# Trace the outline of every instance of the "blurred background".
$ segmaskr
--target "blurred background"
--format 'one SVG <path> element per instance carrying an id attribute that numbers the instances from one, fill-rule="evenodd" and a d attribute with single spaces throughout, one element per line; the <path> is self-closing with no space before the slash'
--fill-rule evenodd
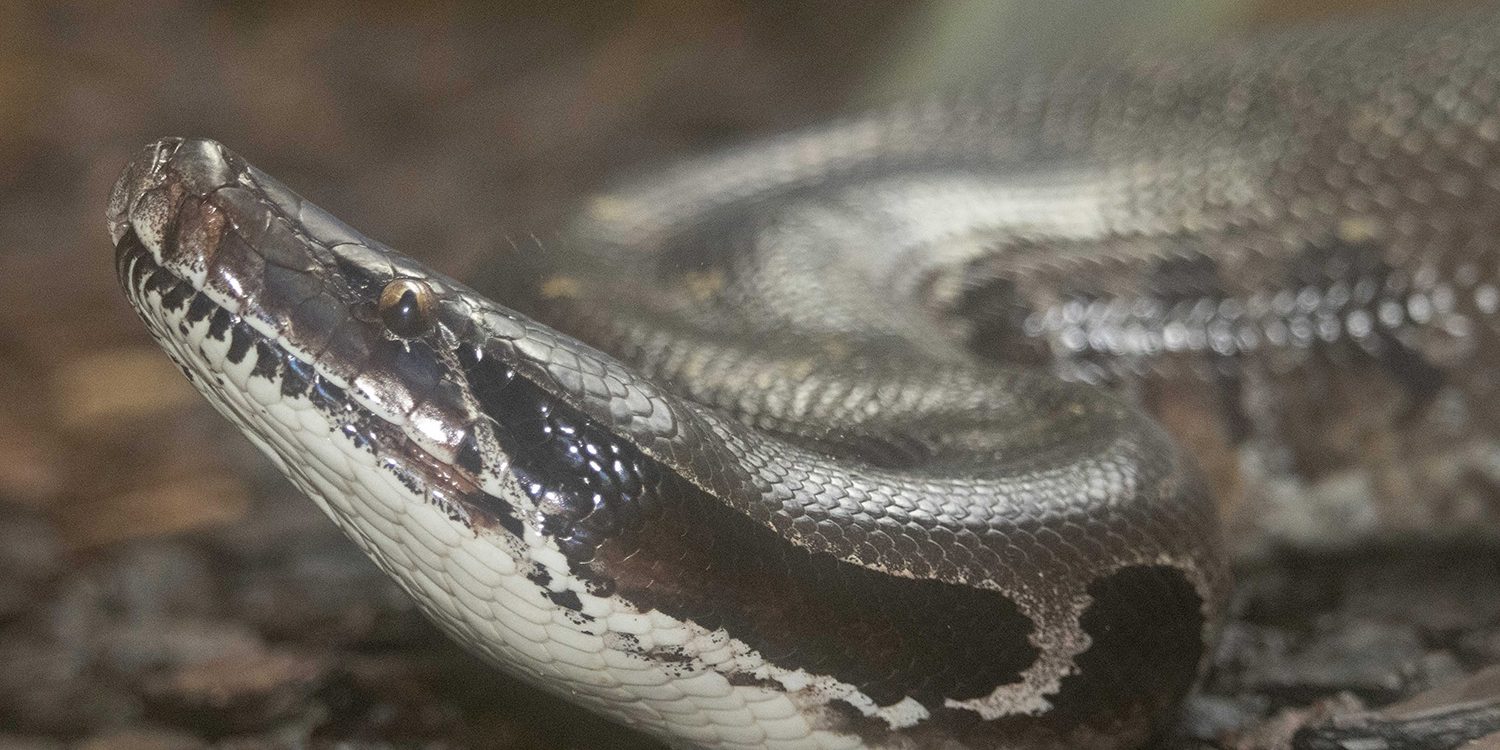
<path id="1" fill-rule="evenodd" d="M 469 747 L 652 747 L 651 743 L 514 684 L 467 658 L 421 619 L 407 599 L 201 400 L 150 341 L 117 290 L 102 213 L 109 186 L 136 148 L 162 135 L 215 137 L 356 227 L 461 278 L 499 261 L 513 239 L 549 239 L 577 199 L 618 174 L 855 109 L 1055 62 L 1084 50 L 1176 43 L 1411 2 L 1208 0 L 917 3 L 896 1 L 495 3 L 239 4 L 149 1 L 0 4 L 0 747 L 174 748 L 357 744 Z M 1442 611 L 1413 615 L 1473 639 L 1468 656 L 1384 615 L 1333 645 L 1306 637 L 1335 603 L 1346 613 L 1352 585 L 1402 592 L 1433 587 L 1419 572 L 1314 563 L 1271 571 L 1250 583 L 1249 616 L 1221 667 L 1235 676 L 1195 703 L 1179 744 L 1205 747 L 1284 708 L 1343 694 L 1379 703 L 1500 651 L 1499 640 Z M 1457 587 L 1450 597 L 1464 608 L 1500 606 L 1495 593 Z"/>

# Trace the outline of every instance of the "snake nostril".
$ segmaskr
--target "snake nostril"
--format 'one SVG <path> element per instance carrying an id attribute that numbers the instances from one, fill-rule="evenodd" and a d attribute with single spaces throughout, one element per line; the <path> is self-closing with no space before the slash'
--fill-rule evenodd
<path id="1" fill-rule="evenodd" d="M 428 283 L 415 279 L 401 278 L 390 281 L 384 286 L 378 301 L 379 314 L 383 323 L 393 335 L 403 338 L 414 338 L 427 332 L 433 324 L 434 294 Z"/>

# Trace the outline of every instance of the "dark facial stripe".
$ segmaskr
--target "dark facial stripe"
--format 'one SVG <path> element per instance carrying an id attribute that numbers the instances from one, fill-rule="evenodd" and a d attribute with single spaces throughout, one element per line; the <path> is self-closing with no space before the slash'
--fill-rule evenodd
<path id="1" fill-rule="evenodd" d="M 554 537 L 565 552 L 585 559 L 599 542 L 595 532 L 611 533 L 615 527 L 635 517 L 636 509 L 631 506 L 643 496 L 644 457 L 602 429 L 549 397 L 504 364 L 465 346 L 458 354 L 471 390 L 488 416 L 495 420 L 497 436 L 512 459 L 510 470 L 540 510 L 536 523 L 543 532 Z"/>
<path id="2" fill-rule="evenodd" d="M 558 541 L 580 577 L 645 609 L 655 609 L 710 629 L 723 628 L 781 667 L 831 675 L 858 687 L 884 706 L 910 696 L 936 708 L 947 698 L 964 699 L 986 696 L 997 686 L 1014 682 L 1038 654 L 1026 639 L 1033 627 L 1010 600 L 998 593 L 935 582 L 894 577 L 802 550 L 704 493 L 499 362 L 469 353 L 460 355 L 471 386 L 487 415 L 495 420 L 497 437 L 511 459 L 511 470 L 541 509 L 539 526 Z"/>

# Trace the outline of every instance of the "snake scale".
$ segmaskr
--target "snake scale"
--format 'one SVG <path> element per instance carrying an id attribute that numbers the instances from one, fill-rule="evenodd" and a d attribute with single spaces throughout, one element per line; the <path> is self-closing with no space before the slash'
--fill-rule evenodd
<path id="1" fill-rule="evenodd" d="M 1140 55 L 1064 69 L 979 93 L 936 98 L 706 156 L 627 182 L 581 206 L 563 240 L 497 260 L 484 295 L 363 236 L 213 141 L 170 138 L 148 145 L 118 180 L 107 209 L 121 283 L 149 329 L 191 381 L 457 641 L 517 677 L 678 745 L 714 747 L 1132 747 L 1158 734 L 1201 669 L 1222 618 L 1229 580 L 1210 482 L 1130 396 L 1181 394 L 1159 383 L 1200 383 L 1231 447 L 1265 431 L 1254 384 L 1271 377 L 1329 384 L 1344 370 L 1388 382 L 1415 411 L 1455 388 L 1465 408 L 1483 413 L 1500 299 L 1500 18 L 1482 13 L 1302 29 L 1177 55 Z M 1289 471 L 1313 462 L 1294 444 Z"/>

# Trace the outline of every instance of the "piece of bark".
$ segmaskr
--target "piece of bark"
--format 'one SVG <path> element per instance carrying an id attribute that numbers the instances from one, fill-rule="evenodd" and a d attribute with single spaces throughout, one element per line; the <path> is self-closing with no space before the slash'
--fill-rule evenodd
<path id="1" fill-rule="evenodd" d="M 1477 740 L 1492 741 L 1488 736 L 1500 733 L 1500 666 L 1490 666 L 1464 679 L 1426 691 L 1406 700 L 1377 711 L 1335 716 L 1314 725 L 1304 727 L 1293 736 L 1292 747 L 1297 750 L 1449 750 Z"/>

